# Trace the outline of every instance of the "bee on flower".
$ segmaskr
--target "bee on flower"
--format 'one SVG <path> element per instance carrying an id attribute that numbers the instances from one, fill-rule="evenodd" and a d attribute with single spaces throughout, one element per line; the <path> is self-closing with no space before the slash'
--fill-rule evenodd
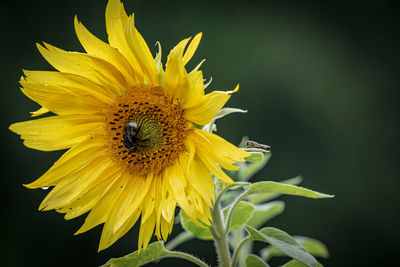
<path id="1" fill-rule="evenodd" d="M 236 162 L 242 162 L 249 154 L 216 135 L 200 128 L 210 122 L 238 88 L 231 91 L 216 91 L 205 94 L 203 76 L 199 65 L 189 72 L 184 68 L 198 47 L 202 34 L 198 34 L 192 39 L 183 40 L 171 50 L 164 68 L 161 62 L 161 45 L 155 59 L 135 26 L 133 14 L 128 17 L 120 0 L 110 0 L 106 9 L 106 24 L 108 44 L 93 36 L 75 17 L 76 34 L 86 53 L 68 52 L 48 44 L 38 45 L 39 52 L 57 71 L 25 71 L 20 81 L 23 93 L 42 107 L 31 114 L 33 118 L 51 112 L 47 117 L 11 124 L 10 130 L 20 135 L 27 147 L 44 151 L 50 151 L 68 149 L 56 163 L 40 178 L 25 186 L 30 188 L 53 187 L 40 205 L 39 210 L 54 210 L 65 214 L 65 219 L 71 219 L 88 213 L 85 222 L 76 233 L 81 233 L 104 223 L 99 247 L 100 251 L 113 244 L 135 224 L 140 223 L 138 248 L 146 248 L 153 234 L 165 241 L 172 230 L 176 205 L 195 223 L 210 225 L 211 219 L 210 209 L 213 205 L 215 192 L 212 175 L 228 184 L 234 183 L 222 169 L 237 170 Z"/>

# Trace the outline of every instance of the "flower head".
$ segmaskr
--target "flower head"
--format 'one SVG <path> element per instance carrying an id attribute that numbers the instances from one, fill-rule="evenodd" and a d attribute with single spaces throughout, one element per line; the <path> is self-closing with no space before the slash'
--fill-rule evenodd
<path id="1" fill-rule="evenodd" d="M 39 210 L 55 210 L 64 214 L 68 220 L 89 212 L 85 222 L 76 233 L 81 233 L 104 223 L 99 250 L 107 248 L 128 231 L 140 218 L 139 247 L 146 247 L 154 233 L 160 239 L 166 240 L 172 229 L 176 204 L 194 222 L 210 225 L 210 209 L 214 200 L 214 188 L 212 174 L 225 183 L 232 183 L 231 179 L 221 170 L 220 166 L 229 170 L 238 170 L 233 164 L 244 159 L 248 154 L 214 134 L 202 130 L 196 126 L 208 124 L 235 91 L 204 93 L 203 75 L 198 66 L 188 74 L 185 68 L 186 63 L 191 59 L 201 39 L 201 32 L 189 42 L 190 38 L 181 41 L 169 54 L 165 70 L 161 63 L 161 46 L 155 59 L 134 24 L 133 14 L 128 17 L 120 0 L 109 0 L 106 11 L 106 23 L 109 45 L 94 36 L 75 18 L 75 31 L 86 53 L 68 52 L 47 44 L 37 46 L 42 55 L 57 71 L 26 71 L 20 81 L 23 93 L 42 106 L 33 116 L 39 116 L 51 111 L 55 114 L 43 118 L 12 124 L 9 129 L 20 135 L 27 147 L 45 151 L 69 149 L 39 180 L 25 186 L 29 188 L 54 187 L 40 205 Z"/>

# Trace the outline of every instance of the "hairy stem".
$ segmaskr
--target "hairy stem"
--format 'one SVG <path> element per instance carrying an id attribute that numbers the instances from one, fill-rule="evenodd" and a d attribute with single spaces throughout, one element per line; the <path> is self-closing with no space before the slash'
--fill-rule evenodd
<path id="1" fill-rule="evenodd" d="M 225 232 L 226 230 L 226 234 L 229 233 L 230 228 L 234 212 L 234 211 L 236 207 L 240 202 L 243 199 L 247 196 L 246 192 L 245 192 L 237 198 L 231 206 L 231 207 L 228 214 L 226 226 Z"/>
<path id="2" fill-rule="evenodd" d="M 166 249 L 170 250 L 174 250 L 177 247 L 183 243 L 195 238 L 195 236 L 190 232 L 188 232 L 184 231 L 176 236 L 175 238 L 171 240 L 165 245 Z"/>
<path id="3" fill-rule="evenodd" d="M 253 240 L 249 237 L 247 237 L 241 241 L 236 248 L 234 253 L 232 261 L 232 265 L 230 266 L 235 267 L 236 267 L 238 259 L 239 254 L 241 249 L 247 242 Z"/>
<path id="4" fill-rule="evenodd" d="M 229 267 L 231 260 L 231 254 L 230 254 L 228 241 L 222 214 L 220 207 L 219 202 L 224 191 L 223 191 L 217 196 L 217 200 L 212 210 L 212 214 L 213 221 L 212 226 L 210 229 L 215 241 L 215 245 L 218 256 L 220 267 Z"/>
<path id="5" fill-rule="evenodd" d="M 175 251 L 170 251 L 168 257 L 173 257 L 185 259 L 194 263 L 198 265 L 198 266 L 205 267 L 209 267 L 209 265 L 197 258 L 189 254 L 181 252 Z"/>
<path id="6" fill-rule="evenodd" d="M 251 253 L 252 249 L 252 242 L 248 242 L 242 246 L 238 255 L 238 259 L 237 262 L 239 267 L 246 267 L 246 257 Z M 245 230 L 244 231 L 242 227 L 231 232 L 232 237 L 230 240 L 230 249 L 234 251 L 242 240 L 246 237 Z"/>

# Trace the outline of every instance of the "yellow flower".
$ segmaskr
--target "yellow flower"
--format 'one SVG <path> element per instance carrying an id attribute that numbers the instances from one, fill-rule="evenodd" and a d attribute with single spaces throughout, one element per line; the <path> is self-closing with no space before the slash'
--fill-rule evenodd
<path id="1" fill-rule="evenodd" d="M 27 147 L 45 151 L 69 149 L 43 176 L 26 187 L 31 188 L 54 187 L 40 205 L 39 210 L 54 210 L 65 214 L 65 219 L 71 219 L 89 212 L 84 224 L 75 234 L 84 232 L 104 222 L 99 250 L 107 248 L 123 235 L 140 219 L 139 248 L 146 248 L 154 232 L 158 239 L 166 240 L 172 229 L 176 204 L 194 222 L 210 225 L 210 209 L 214 200 L 214 186 L 211 174 L 226 183 L 234 182 L 220 169 L 237 170 L 234 162 L 243 161 L 248 154 L 218 136 L 202 130 L 198 126 L 208 124 L 236 90 L 227 92 L 215 91 L 205 95 L 203 77 L 199 66 L 187 74 L 185 66 L 196 50 L 201 38 L 201 32 L 189 43 L 190 38 L 181 41 L 170 53 L 168 57 L 165 72 L 161 63 L 161 49 L 154 60 L 142 36 L 135 27 L 133 14 L 128 17 L 120 0 L 110 0 L 106 9 L 106 25 L 109 44 L 105 43 L 94 36 L 75 18 L 75 31 L 86 53 L 68 52 L 47 44 L 37 46 L 42 55 L 57 71 L 24 71 L 25 77 L 21 77 L 22 92 L 43 107 L 31 115 L 37 116 L 50 112 L 56 114 L 44 118 L 12 124 L 9 129 L 20 135 Z"/>

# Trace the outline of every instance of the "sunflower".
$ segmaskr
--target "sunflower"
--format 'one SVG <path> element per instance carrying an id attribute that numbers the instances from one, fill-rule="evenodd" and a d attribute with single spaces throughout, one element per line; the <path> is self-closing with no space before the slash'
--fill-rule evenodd
<path id="1" fill-rule="evenodd" d="M 98 251 L 107 248 L 122 236 L 140 219 L 138 247 L 145 249 L 154 233 L 158 239 L 166 240 L 172 229 L 177 204 L 189 219 L 201 225 L 211 225 L 210 209 L 214 200 L 214 185 L 212 175 L 227 184 L 234 183 L 221 169 L 238 170 L 234 163 L 242 161 L 249 155 L 215 134 L 202 130 L 201 126 L 209 123 L 237 89 L 226 92 L 216 91 L 206 94 L 202 73 L 199 69 L 200 64 L 188 74 L 185 67 L 197 48 L 201 38 L 200 32 L 189 43 L 190 38 L 183 40 L 170 51 L 164 71 L 161 61 L 161 47 L 158 43 L 159 52 L 154 59 L 146 43 L 136 28 L 133 15 L 128 17 L 120 0 L 109 0 L 106 10 L 106 26 L 109 44 L 95 37 L 75 18 L 76 34 L 86 53 L 68 52 L 47 44 L 38 45 L 39 52 L 58 71 L 25 71 L 20 81 L 22 92 L 42 107 L 31 115 L 39 116 L 52 111 L 48 117 L 12 124 L 10 130 L 20 135 L 27 147 L 45 151 L 68 149 L 43 176 L 25 187 L 32 188 L 53 187 L 40 205 L 39 210 L 54 210 L 64 214 L 67 220 L 88 213 L 85 222 L 76 234 L 82 233 L 104 223 Z"/>

